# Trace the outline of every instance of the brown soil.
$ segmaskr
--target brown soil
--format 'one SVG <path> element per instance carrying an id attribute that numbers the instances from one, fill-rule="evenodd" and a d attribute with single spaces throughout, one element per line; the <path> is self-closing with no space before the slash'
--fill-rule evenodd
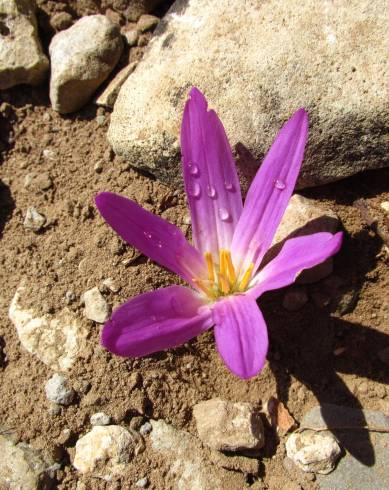
<path id="1" fill-rule="evenodd" d="M 389 396 L 387 367 L 376 356 L 388 343 L 387 265 L 388 259 L 380 238 L 368 228 L 353 202 L 362 196 L 382 226 L 385 219 L 380 203 L 388 198 L 389 170 L 373 172 L 320 188 L 303 192 L 336 210 L 347 234 L 344 244 L 335 261 L 334 274 L 319 283 L 305 286 L 310 300 L 299 312 L 289 313 L 281 305 L 285 290 L 268 293 L 258 301 L 269 326 L 270 340 L 269 362 L 261 374 L 250 381 L 242 381 L 228 372 L 216 352 L 211 331 L 180 348 L 141 359 L 125 359 L 114 357 L 99 345 L 100 325 L 89 322 L 88 347 L 69 374 L 71 383 L 78 393 L 78 401 L 54 414 L 44 394 L 44 384 L 51 374 L 49 369 L 21 347 L 14 327 L 8 319 L 8 307 L 17 287 L 25 276 L 32 285 L 28 299 L 38 312 L 55 312 L 64 307 L 66 291 L 74 291 L 77 299 L 69 305 L 80 317 L 84 316 L 80 298 L 83 292 L 110 277 L 121 287 L 119 293 L 104 293 L 113 308 L 136 294 L 175 283 L 177 279 L 123 243 L 98 215 L 92 200 L 99 191 L 108 190 L 133 198 L 143 206 L 176 224 L 189 234 L 185 195 L 135 171 L 111 153 L 106 137 L 110 114 L 92 103 L 75 115 L 63 117 L 51 111 L 47 85 L 39 88 L 19 87 L 0 93 L 1 164 L 0 205 L 1 262 L 0 277 L 0 425 L 11 430 L 14 438 L 31 444 L 64 465 L 57 472 L 58 489 L 73 489 L 81 479 L 88 488 L 129 488 L 138 479 L 147 475 L 153 489 L 170 488 L 163 462 L 148 449 L 138 457 L 124 478 L 109 483 L 94 478 L 80 477 L 70 463 L 77 438 L 89 430 L 89 416 L 100 410 L 110 414 L 116 423 L 135 428 L 149 418 L 161 418 L 175 426 L 195 433 L 191 409 L 196 402 L 214 397 L 263 404 L 271 395 L 278 395 L 298 422 L 309 408 L 318 403 L 328 402 L 380 410 L 382 399 Z M 259 478 L 270 488 L 286 488 L 291 476 L 283 469 L 284 442 L 267 426 L 260 476 L 248 478 L 248 487 Z M 23 227 L 24 214 L 29 206 L 34 206 L 49 219 L 45 229 L 37 235 Z M 70 2 L 78 15 L 90 14 L 96 1 Z M 61 2 L 41 2 L 47 16 L 51 15 Z M 306 489 L 316 488 L 317 484 L 306 477 L 301 484 Z M 64 429 L 70 429 L 69 437 L 64 437 Z M 52 180 L 49 188 L 41 183 Z"/>

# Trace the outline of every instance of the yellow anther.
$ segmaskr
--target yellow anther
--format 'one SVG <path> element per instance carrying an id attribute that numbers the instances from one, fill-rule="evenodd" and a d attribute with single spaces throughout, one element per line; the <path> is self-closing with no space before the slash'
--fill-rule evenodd
<path id="1" fill-rule="evenodd" d="M 208 270 L 208 278 L 211 283 L 214 283 L 215 279 L 215 274 L 213 260 L 212 254 L 209 252 L 205 252 L 204 256 L 205 258 Z"/>
<path id="2" fill-rule="evenodd" d="M 221 273 L 219 273 L 219 286 L 224 294 L 228 294 L 230 290 L 230 288 L 227 280 L 225 276 Z"/>
<path id="3" fill-rule="evenodd" d="M 204 282 L 200 279 L 196 278 L 192 278 L 193 283 L 211 299 L 214 299 L 214 295 L 212 291 L 207 287 L 205 286 Z"/>
<path id="4" fill-rule="evenodd" d="M 252 272 L 254 267 L 254 263 L 250 263 L 250 264 L 243 276 L 241 280 L 238 288 L 240 292 L 241 292 L 245 291 L 247 287 L 251 277 Z"/>
<path id="5" fill-rule="evenodd" d="M 226 250 L 225 253 L 225 259 L 227 263 L 228 277 L 228 281 L 229 279 L 230 286 L 233 286 L 235 284 L 236 280 L 236 275 L 234 266 L 232 262 L 230 250 Z"/>
<path id="6" fill-rule="evenodd" d="M 227 276 L 227 269 L 226 250 L 224 249 L 220 249 L 219 254 L 219 268 L 220 274 L 224 276 L 225 279 Z"/>

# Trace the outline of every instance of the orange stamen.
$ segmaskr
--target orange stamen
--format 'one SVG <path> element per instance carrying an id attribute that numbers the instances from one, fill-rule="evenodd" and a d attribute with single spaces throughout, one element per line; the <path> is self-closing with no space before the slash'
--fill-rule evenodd
<path id="1" fill-rule="evenodd" d="M 241 292 L 245 291 L 249 283 L 254 266 L 254 263 L 250 263 L 250 264 L 243 276 L 241 280 L 238 288 L 240 292 Z"/>

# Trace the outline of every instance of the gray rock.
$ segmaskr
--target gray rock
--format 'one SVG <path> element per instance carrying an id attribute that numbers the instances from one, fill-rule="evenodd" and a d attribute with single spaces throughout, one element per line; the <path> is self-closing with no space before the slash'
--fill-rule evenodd
<path id="1" fill-rule="evenodd" d="M 175 485 L 172 487 L 181 490 L 191 489 L 202 490 L 213 490 L 217 489 L 230 490 L 234 490 L 247 487 L 244 475 L 236 472 L 226 470 L 218 467 L 211 464 L 208 452 L 202 445 L 199 440 L 187 432 L 178 430 L 161 420 L 157 421 L 153 420 L 151 422 L 153 429 L 150 435 L 151 447 L 165 459 L 169 469 L 167 476 L 174 480 Z"/>
<path id="2" fill-rule="evenodd" d="M 302 432 L 296 432 L 290 435 L 286 443 L 287 456 L 298 466 L 305 472 L 311 472 L 323 474 L 329 474 L 335 467 L 335 465 L 341 454 L 341 449 L 335 438 L 331 433 L 321 432 L 317 432 L 310 430 L 306 430 Z"/>
<path id="3" fill-rule="evenodd" d="M 56 373 L 45 383 L 45 390 L 46 396 L 50 401 L 58 404 L 67 406 L 71 404 L 74 398 L 75 394 L 74 390 L 69 386 L 68 379 L 60 374 Z"/>
<path id="4" fill-rule="evenodd" d="M 281 125 L 301 106 L 307 107 L 311 123 L 309 142 L 299 183 L 300 187 L 314 186 L 346 177 L 360 171 L 387 165 L 385 146 L 388 117 L 388 88 L 381 85 L 387 65 L 386 35 L 389 11 L 384 0 L 369 2 L 365 0 L 326 2 L 290 0 L 286 2 L 271 0 L 266 2 L 231 0 L 199 0 L 192 2 L 178 0 L 159 25 L 145 55 L 134 73 L 123 85 L 113 112 L 108 136 L 115 152 L 127 159 L 130 164 L 147 170 L 174 187 L 182 184 L 178 138 L 184 104 L 189 88 L 195 84 L 205 93 L 212 108 L 216 109 L 224 124 L 232 146 L 244 145 L 259 161 L 268 149 Z M 246 174 L 249 167 L 242 162 L 241 173 Z"/>
<path id="5" fill-rule="evenodd" d="M 90 421 L 91 425 L 96 426 L 104 426 L 109 425 L 111 421 L 111 417 L 103 412 L 99 412 L 94 414 L 90 417 Z"/>
<path id="6" fill-rule="evenodd" d="M 81 18 L 70 28 L 60 32 L 53 37 L 49 48 L 51 59 L 50 100 L 54 109 L 62 113 L 74 112 L 83 106 L 91 97 L 94 92 L 108 76 L 118 61 L 122 50 L 122 43 L 119 28 L 103 15 L 93 15 Z"/>
<path id="7" fill-rule="evenodd" d="M 85 308 L 84 313 L 87 318 L 94 321 L 98 323 L 103 323 L 109 318 L 110 312 L 110 308 L 102 295 L 97 287 L 90 289 L 83 294 L 83 299 L 85 303 Z"/>
<path id="8" fill-rule="evenodd" d="M 256 452 L 263 447 L 265 441 L 263 425 L 258 410 L 250 403 L 239 402 L 235 403 L 216 398 L 196 404 L 193 409 L 193 413 L 196 423 L 198 434 L 203 443 L 213 449 L 224 451 L 233 452 L 251 451 Z"/>
<path id="9" fill-rule="evenodd" d="M 26 212 L 25 219 L 24 218 L 23 226 L 27 229 L 34 231 L 36 233 L 42 230 L 46 222 L 46 217 L 38 212 L 34 207 L 29 207 Z"/>
<path id="10" fill-rule="evenodd" d="M 37 23 L 35 15 L 35 2 L 31 0 L 0 0 L 0 89 L 6 89 L 15 85 L 22 84 L 28 84 L 37 85 L 44 81 L 48 72 L 49 64 L 47 57 L 44 54 L 38 36 L 38 32 Z"/>
<path id="11" fill-rule="evenodd" d="M 10 440 L 0 434 L 0 488 L 10 490 L 47 490 L 53 487 L 54 483 L 50 463 L 44 460 L 39 452 L 30 446 L 23 443 L 15 444 Z"/>
<path id="12" fill-rule="evenodd" d="M 340 443 L 346 450 L 346 454 L 339 462 L 334 472 L 325 476 L 318 475 L 318 482 L 321 490 L 360 490 L 389 488 L 389 433 L 360 430 L 344 430 L 333 430 Z M 306 414 L 301 422 L 302 426 L 319 427 L 359 427 L 367 425 L 373 427 L 389 430 L 389 417 L 377 411 L 369 410 L 361 410 L 329 404 L 315 407 Z"/>

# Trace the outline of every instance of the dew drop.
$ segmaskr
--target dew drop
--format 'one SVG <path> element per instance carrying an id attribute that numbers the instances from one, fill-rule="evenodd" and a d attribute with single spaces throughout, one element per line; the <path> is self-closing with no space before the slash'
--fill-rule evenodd
<path id="1" fill-rule="evenodd" d="M 194 163 L 189 163 L 188 165 L 189 169 L 189 173 L 194 176 L 197 176 L 199 173 L 199 167 Z"/>
<path id="2" fill-rule="evenodd" d="M 144 231 L 143 233 L 146 238 L 151 239 L 152 237 L 151 233 Z"/>
<path id="3" fill-rule="evenodd" d="M 152 315 L 151 318 L 152 322 L 155 322 L 157 319 L 158 318 L 154 315 Z"/>
<path id="4" fill-rule="evenodd" d="M 224 185 L 226 189 L 227 190 L 232 191 L 233 189 L 233 184 L 231 182 L 227 181 L 225 181 Z"/>
<path id="5" fill-rule="evenodd" d="M 286 185 L 284 182 L 278 179 L 277 178 L 274 182 L 274 186 L 278 189 L 281 190 L 285 189 Z"/>
<path id="6" fill-rule="evenodd" d="M 159 241 L 158 240 L 157 245 L 158 248 L 162 248 L 162 246 L 163 246 L 161 241 Z"/>
<path id="7" fill-rule="evenodd" d="M 211 198 L 215 198 L 216 196 L 216 190 L 214 186 L 210 185 L 208 185 L 207 188 L 207 195 Z"/>
<path id="8" fill-rule="evenodd" d="M 229 211 L 224 208 L 219 208 L 219 216 L 222 221 L 228 221 L 230 217 Z"/>
<path id="9" fill-rule="evenodd" d="M 188 191 L 191 196 L 195 197 L 199 197 L 201 192 L 201 188 L 199 184 L 196 182 L 195 182 L 190 186 Z"/>

